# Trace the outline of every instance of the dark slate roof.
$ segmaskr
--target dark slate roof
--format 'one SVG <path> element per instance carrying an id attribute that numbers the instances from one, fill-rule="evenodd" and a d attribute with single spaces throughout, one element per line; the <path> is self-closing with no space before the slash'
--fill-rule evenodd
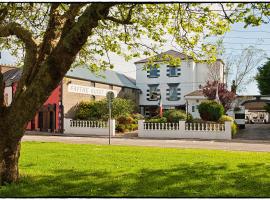
<path id="1" fill-rule="evenodd" d="M 4 74 L 3 72 L 3 79 L 5 83 L 5 87 L 6 85 L 7 87 L 12 85 L 12 83 L 17 82 L 18 82 L 21 76 L 22 72 L 22 70 L 18 68 L 16 68 L 5 72 Z"/>
<path id="2" fill-rule="evenodd" d="M 110 70 L 101 71 L 98 76 L 91 72 L 86 66 L 83 66 L 79 67 L 73 68 L 68 71 L 66 75 L 68 77 L 76 78 L 90 81 L 97 82 L 114 85 L 118 86 L 131 88 L 136 89 L 137 89 L 135 80 L 120 73 Z M 3 75 L 4 80 L 6 86 L 10 86 L 13 82 L 18 82 L 21 76 L 22 70 L 18 68 L 7 71 Z"/>
<path id="3" fill-rule="evenodd" d="M 176 58 L 185 59 L 192 59 L 192 57 L 190 56 L 188 56 L 184 54 L 174 50 L 168 50 L 168 51 L 161 53 L 157 55 L 156 56 L 156 57 L 162 59 L 157 61 L 163 61 L 162 58 L 163 55 L 170 55 Z M 144 59 L 134 62 L 136 63 L 134 64 L 141 63 L 146 63 L 148 60 L 148 58 Z"/>
<path id="4" fill-rule="evenodd" d="M 111 70 L 107 70 L 99 72 L 99 75 L 96 75 L 92 72 L 85 66 L 81 66 L 79 67 L 73 68 L 68 71 L 66 75 L 68 77 L 81 79 L 90 81 L 97 82 L 114 85 L 118 86 L 131 88 L 136 89 L 138 89 L 134 80 L 134 79 L 131 78 L 126 76 L 125 75 Z"/>

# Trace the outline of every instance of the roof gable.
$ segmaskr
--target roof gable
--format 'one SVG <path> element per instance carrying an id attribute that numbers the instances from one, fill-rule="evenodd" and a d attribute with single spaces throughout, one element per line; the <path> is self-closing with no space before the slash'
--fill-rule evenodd
<path id="1" fill-rule="evenodd" d="M 168 51 L 161 53 L 155 56 L 156 57 L 161 60 L 157 60 L 159 61 L 164 61 L 162 57 L 164 55 L 170 55 L 176 58 L 185 59 L 192 59 L 192 57 L 179 52 L 174 50 L 168 50 Z M 148 62 L 149 58 L 146 58 L 135 62 L 135 64 L 140 63 L 144 63 Z M 152 56 L 151 58 L 153 58 Z"/>

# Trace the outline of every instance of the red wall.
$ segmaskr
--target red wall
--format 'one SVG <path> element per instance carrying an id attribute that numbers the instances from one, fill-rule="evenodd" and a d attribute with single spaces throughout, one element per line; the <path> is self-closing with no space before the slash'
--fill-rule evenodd
<path id="1" fill-rule="evenodd" d="M 43 105 L 44 106 L 48 105 L 49 104 L 55 104 L 56 106 L 56 114 L 55 121 L 56 127 L 56 131 L 58 131 L 60 127 L 59 126 L 59 113 L 61 112 L 60 108 L 59 103 L 61 99 L 61 84 L 59 84 L 56 89 L 55 88 L 49 97 Z M 37 113 L 34 118 L 35 122 L 35 129 L 39 128 L 38 127 L 38 113 Z M 27 130 L 31 130 L 31 123 L 30 121 L 27 125 Z"/>

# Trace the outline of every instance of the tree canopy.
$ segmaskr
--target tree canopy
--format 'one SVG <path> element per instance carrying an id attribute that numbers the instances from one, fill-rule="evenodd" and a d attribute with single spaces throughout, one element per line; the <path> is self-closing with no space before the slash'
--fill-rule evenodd
<path id="1" fill-rule="evenodd" d="M 256 77 L 258 88 L 260 92 L 261 95 L 270 95 L 270 59 L 268 59 L 268 61 L 262 66 L 258 68 L 258 73 Z"/>

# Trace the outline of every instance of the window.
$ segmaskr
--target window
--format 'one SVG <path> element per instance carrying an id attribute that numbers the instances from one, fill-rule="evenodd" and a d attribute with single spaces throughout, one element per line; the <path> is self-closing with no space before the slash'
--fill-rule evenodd
<path id="1" fill-rule="evenodd" d="M 90 85 L 91 87 L 95 87 L 95 82 L 91 82 Z"/>
<path id="2" fill-rule="evenodd" d="M 152 100 L 158 100 L 158 85 L 156 84 L 154 85 L 149 85 L 149 99 Z"/>
<path id="3" fill-rule="evenodd" d="M 112 90 L 113 90 L 113 85 L 109 85 L 109 89 Z"/>
<path id="4" fill-rule="evenodd" d="M 180 75 L 180 71 L 181 71 L 180 67 L 175 66 L 167 65 L 167 76 L 174 77 L 176 77 Z"/>
<path id="5" fill-rule="evenodd" d="M 170 85 L 169 92 L 169 100 L 178 100 L 178 98 L 177 85 Z"/>
<path id="6" fill-rule="evenodd" d="M 182 89 L 178 88 L 178 85 L 180 84 L 176 83 L 170 83 L 168 84 L 169 88 L 168 88 L 166 93 L 167 97 L 167 100 L 172 101 L 176 101 L 180 99 L 180 94 L 181 96 L 180 90 Z"/>
<path id="7" fill-rule="evenodd" d="M 159 71 L 157 67 L 155 66 L 151 66 L 149 69 L 149 76 L 150 78 L 154 78 L 159 76 L 159 72 L 158 74 Z"/>
<path id="8" fill-rule="evenodd" d="M 192 112 L 195 112 L 195 106 L 192 106 Z"/>

